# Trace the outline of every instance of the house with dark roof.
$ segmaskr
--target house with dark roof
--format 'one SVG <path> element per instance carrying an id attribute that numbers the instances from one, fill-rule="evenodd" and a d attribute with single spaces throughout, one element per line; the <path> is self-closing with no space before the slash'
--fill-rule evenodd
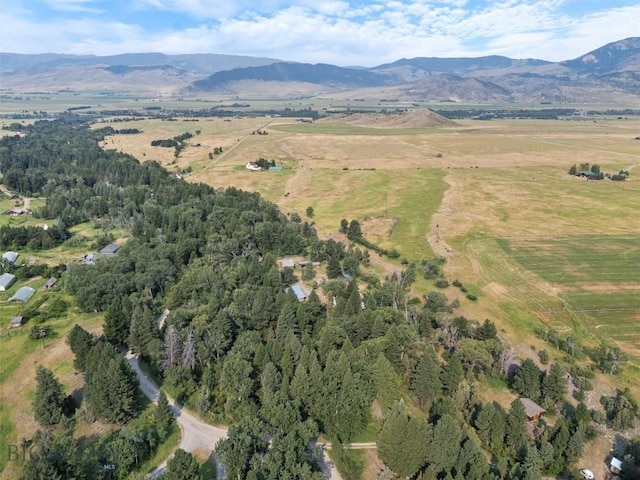
<path id="1" fill-rule="evenodd" d="M 0 291 L 6 291 L 16 280 L 16 279 L 15 275 L 9 273 L 5 273 L 1 275 L 0 276 Z"/>
<path id="2" fill-rule="evenodd" d="M 28 286 L 21 286 L 16 292 L 10 299 L 10 301 L 15 301 L 24 302 L 28 301 L 35 292 L 35 289 Z"/>
<path id="3" fill-rule="evenodd" d="M 531 400 L 527 398 L 520 398 L 520 402 L 521 401 L 525 408 L 526 415 L 529 421 L 533 421 L 538 419 L 543 416 L 547 412 L 543 408 Z"/>

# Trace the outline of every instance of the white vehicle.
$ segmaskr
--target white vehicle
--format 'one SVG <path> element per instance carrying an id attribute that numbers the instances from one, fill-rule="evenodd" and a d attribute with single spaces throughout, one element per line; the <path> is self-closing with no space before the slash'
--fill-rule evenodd
<path id="1" fill-rule="evenodd" d="M 593 472 L 587 469 L 581 469 L 579 471 L 583 478 L 587 480 L 594 480 L 595 478 Z"/>

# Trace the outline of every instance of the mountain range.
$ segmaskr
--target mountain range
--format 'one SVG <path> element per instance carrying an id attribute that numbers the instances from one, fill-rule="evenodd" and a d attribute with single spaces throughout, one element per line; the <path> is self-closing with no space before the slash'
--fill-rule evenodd
<path id="1" fill-rule="evenodd" d="M 287 62 L 271 58 L 212 54 L 168 55 L 157 53 L 140 53 L 109 56 L 81 56 L 57 54 L 32 55 L 0 53 L 0 94 L 36 91 L 74 90 L 78 91 L 99 90 L 195 96 L 208 95 L 240 97 L 320 97 L 345 100 L 429 101 L 490 102 L 547 102 L 602 103 L 635 106 L 640 105 L 640 37 L 633 37 L 608 44 L 574 59 L 561 62 L 552 62 L 536 59 L 513 59 L 496 55 L 472 58 L 443 58 L 423 57 L 404 59 L 370 68 Z"/>

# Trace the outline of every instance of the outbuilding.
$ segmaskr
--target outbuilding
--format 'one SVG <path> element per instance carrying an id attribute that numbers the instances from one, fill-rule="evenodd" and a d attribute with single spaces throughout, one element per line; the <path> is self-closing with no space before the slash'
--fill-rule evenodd
<path id="1" fill-rule="evenodd" d="M 15 264 L 16 261 L 19 255 L 17 252 L 11 251 L 7 251 L 2 255 L 2 259 L 3 263 L 5 262 L 11 265 Z"/>
<path id="2" fill-rule="evenodd" d="M 297 283 L 294 284 L 289 288 L 293 291 L 297 298 L 299 302 L 302 302 L 307 300 L 309 296 L 308 292 L 305 289 L 301 284 Z M 286 289 L 287 292 L 290 289 Z"/>
<path id="3" fill-rule="evenodd" d="M 120 245 L 113 243 L 107 245 L 98 252 L 102 255 L 116 255 L 119 249 L 120 249 Z"/>
<path id="4" fill-rule="evenodd" d="M 24 321 L 24 317 L 22 316 L 16 316 L 12 318 L 10 323 L 11 327 L 18 327 L 23 325 Z"/>
<path id="5" fill-rule="evenodd" d="M 21 286 L 11 298 L 10 301 L 15 301 L 24 302 L 28 301 L 35 292 L 35 289 L 28 286 Z"/>
<path id="6" fill-rule="evenodd" d="M 1 275 L 0 276 L 0 291 L 6 291 L 16 280 L 16 279 L 15 275 L 9 273 L 5 273 Z"/>
<path id="7" fill-rule="evenodd" d="M 533 421 L 538 419 L 542 417 L 546 412 L 543 408 L 531 400 L 527 398 L 520 398 L 520 402 L 521 401 L 525 408 L 526 415 L 529 421 Z"/>
<path id="8" fill-rule="evenodd" d="M 289 258 L 283 258 L 285 259 L 281 259 L 280 262 L 281 268 L 295 268 L 295 263 L 293 259 Z"/>
<path id="9" fill-rule="evenodd" d="M 44 291 L 45 290 L 49 290 L 56 284 L 58 279 L 56 277 L 52 277 L 48 279 L 43 286 Z"/>

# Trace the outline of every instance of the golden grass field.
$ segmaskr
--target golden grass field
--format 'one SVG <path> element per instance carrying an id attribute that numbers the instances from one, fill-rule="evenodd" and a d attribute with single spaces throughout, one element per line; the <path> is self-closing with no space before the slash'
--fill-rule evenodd
<path id="1" fill-rule="evenodd" d="M 156 159 L 171 169 L 192 167 L 188 180 L 207 183 L 219 189 L 231 185 L 263 194 L 286 212 L 296 212 L 304 217 L 307 206 L 314 207 L 314 221 L 321 235 L 334 235 L 342 218 L 361 220 L 369 238 L 387 248 L 395 248 L 411 262 L 441 254 L 447 258 L 446 275 L 460 280 L 481 298 L 477 303 L 468 302 L 455 288 L 446 292 L 461 299 L 463 311 L 475 318 L 492 317 L 514 338 L 530 339 L 532 329 L 543 323 L 563 331 L 574 330 L 588 343 L 602 336 L 613 339 L 628 352 L 639 356 L 640 330 L 635 327 L 640 316 L 640 258 L 636 237 L 640 229 L 640 183 L 633 170 L 640 162 L 640 142 L 633 140 L 638 132 L 638 120 L 603 116 L 548 120 L 463 121 L 454 126 L 432 126 L 405 121 L 380 129 L 380 118 L 373 115 L 370 124 L 360 114 L 356 125 L 330 118 L 310 124 L 286 118 L 203 119 L 192 121 L 163 122 L 152 120 L 128 122 L 124 125 L 144 130 L 144 135 L 123 135 L 107 138 L 107 146 L 130 152 L 142 159 Z M 629 168 L 632 176 L 625 182 L 589 181 L 566 174 L 571 164 L 585 162 L 598 163 L 607 173 Z M 172 150 L 149 146 L 150 141 L 200 129 L 201 133 L 189 141 L 201 147 L 187 147 L 176 161 Z M 272 159 L 284 167 L 284 172 L 249 172 L 243 164 L 261 157 Z M 583 268 L 590 265 L 588 278 L 562 280 L 557 271 Z M 524 240 L 535 255 L 529 259 L 517 254 Z M 427 282 L 418 282 L 416 294 L 432 288 Z M 215 146 L 223 146 L 223 154 L 207 158 Z M 568 259 L 577 249 L 580 264 Z M 252 135 L 256 129 L 266 130 L 269 135 Z"/>

